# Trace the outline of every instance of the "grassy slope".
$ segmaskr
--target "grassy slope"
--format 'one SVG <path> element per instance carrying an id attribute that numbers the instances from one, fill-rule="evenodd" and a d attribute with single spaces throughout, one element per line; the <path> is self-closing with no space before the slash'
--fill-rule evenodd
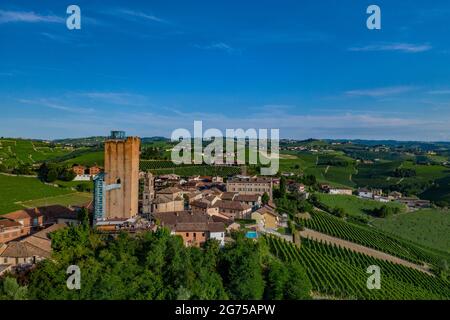
<path id="1" fill-rule="evenodd" d="M 29 164 L 38 163 L 44 160 L 53 159 L 67 154 L 71 152 L 71 150 L 60 147 L 51 148 L 46 144 L 29 140 L 13 139 L 0 139 L 0 154 L 1 162 L 10 167 L 16 166 L 20 164 Z"/>
<path id="2" fill-rule="evenodd" d="M 336 187 L 354 187 L 355 185 L 351 178 L 355 172 L 355 169 L 353 165 L 349 165 L 348 167 L 338 166 L 317 165 L 318 158 L 325 156 L 322 154 L 316 154 L 304 152 L 296 153 L 296 159 L 292 153 L 286 153 L 290 155 L 289 159 L 283 158 L 280 159 L 280 171 L 282 172 L 286 171 L 289 172 L 311 174 L 315 175 L 318 181 L 322 183 L 327 183 Z M 327 157 L 333 157 L 344 160 L 352 160 L 349 158 L 336 153 L 332 154 L 326 154 Z"/>
<path id="3" fill-rule="evenodd" d="M 402 214 L 393 216 L 386 219 L 377 219 L 372 223 L 377 227 L 392 234 L 393 233 L 403 238 L 410 240 L 428 247 L 444 251 L 450 254 L 450 211 L 436 210 L 429 209 L 431 210 L 422 210 L 411 213 Z"/>
<path id="4" fill-rule="evenodd" d="M 82 205 L 87 203 L 92 200 L 92 194 L 88 193 L 80 193 L 76 192 L 78 193 L 73 193 L 62 195 L 33 200 L 20 203 L 26 207 L 31 208 L 43 206 L 56 205 L 68 206 L 71 205 Z"/>
<path id="5" fill-rule="evenodd" d="M 96 152 L 91 152 L 83 154 L 71 159 L 65 161 L 65 163 L 70 164 L 77 164 L 87 166 L 91 166 L 96 165 L 103 166 L 104 162 L 104 151 L 94 151 Z"/>
<path id="6" fill-rule="evenodd" d="M 31 200 L 71 193 L 72 191 L 68 189 L 52 187 L 44 184 L 36 178 L 31 178 L 11 176 L 0 175 L 0 214 L 4 214 L 16 210 L 24 208 L 14 202 Z"/>

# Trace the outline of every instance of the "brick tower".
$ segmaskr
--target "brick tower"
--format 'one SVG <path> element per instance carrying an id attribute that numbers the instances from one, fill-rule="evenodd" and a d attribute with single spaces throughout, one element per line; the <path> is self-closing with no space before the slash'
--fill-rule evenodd
<path id="1" fill-rule="evenodd" d="M 105 143 L 105 166 L 104 170 L 105 174 L 105 219 L 120 218 L 130 218 L 138 215 L 139 174 L 140 138 L 136 137 L 125 137 L 125 133 L 121 131 L 113 131 L 110 138 Z"/>

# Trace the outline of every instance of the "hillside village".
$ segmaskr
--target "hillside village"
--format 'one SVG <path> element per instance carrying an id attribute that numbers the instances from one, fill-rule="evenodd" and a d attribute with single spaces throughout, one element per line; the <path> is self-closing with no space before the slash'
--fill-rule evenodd
<path id="1" fill-rule="evenodd" d="M 307 248 L 315 251 L 315 243 L 322 243 L 355 253 L 359 253 L 419 272 L 428 276 L 442 272 L 436 269 L 447 254 L 435 249 L 431 251 L 419 245 L 410 243 L 380 230 L 373 230 L 379 220 L 389 220 L 393 217 L 418 214 L 425 216 L 427 211 L 440 212 L 435 202 L 413 195 L 407 190 L 405 194 L 394 188 L 369 184 L 363 187 L 349 183 L 324 179 L 331 170 L 353 170 L 348 156 L 337 154 L 336 148 L 349 144 L 339 142 L 309 146 L 291 147 L 288 142 L 281 160 L 281 169 L 278 176 L 259 176 L 252 167 L 232 166 L 225 169 L 241 171 L 220 171 L 203 166 L 174 168 L 144 169 L 150 164 L 168 165 L 166 160 L 143 160 L 135 162 L 134 167 L 139 169 L 130 181 L 137 186 L 135 191 L 115 198 L 111 203 L 115 205 L 124 199 L 135 199 L 136 205 L 109 214 L 107 194 L 115 195 L 132 177 L 118 173 L 118 178 L 107 182 L 105 177 L 112 165 L 103 163 L 103 157 L 83 161 L 84 154 L 71 160 L 61 169 L 61 164 L 46 164 L 46 171 L 55 170 L 57 177 L 55 182 L 44 182 L 50 187 L 67 191 L 65 184 L 77 191 L 80 184 L 85 186 L 82 193 L 91 193 L 91 200 L 61 205 L 57 199 L 66 195 L 55 196 L 55 203 L 7 212 L 0 217 L 0 275 L 25 273 L 35 269 L 39 262 L 52 256 L 52 235 L 62 230 L 82 225 L 88 218 L 91 228 L 100 234 L 116 238 L 123 233 L 136 237 L 147 232 L 156 233 L 163 229 L 180 238 L 186 248 L 202 248 L 214 239 L 222 248 L 233 245 L 237 233 L 254 242 L 268 239 L 271 250 L 279 251 L 280 247 Z M 319 290 L 318 280 L 323 274 L 309 274 L 315 288 Z M 357 160 L 360 166 L 373 166 L 378 160 Z M 389 149 L 376 147 L 369 152 L 385 152 Z M 134 215 L 122 215 L 128 210 L 136 210 Z M 38 165 L 36 169 L 39 175 L 44 165 Z M 314 167 L 308 159 L 313 153 Z M 72 180 L 63 183 L 63 176 Z M 400 174 L 411 174 L 406 170 L 402 170 Z M 112 138 L 119 142 L 126 138 Z M 345 295 L 347 289 L 343 288 L 341 294 Z M 401 182 L 409 178 L 397 178 Z M 340 263 L 350 263 L 346 259 Z"/>

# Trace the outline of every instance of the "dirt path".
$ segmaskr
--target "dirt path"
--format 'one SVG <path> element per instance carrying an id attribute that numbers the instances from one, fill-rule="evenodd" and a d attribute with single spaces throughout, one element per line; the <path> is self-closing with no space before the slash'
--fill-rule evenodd
<path id="1" fill-rule="evenodd" d="M 409 267 L 428 274 L 434 276 L 428 269 L 424 267 L 402 259 L 383 252 L 360 245 L 355 243 L 338 238 L 327 235 L 310 229 L 306 229 L 300 232 L 300 235 L 305 238 L 308 238 L 334 244 L 344 248 L 347 248 L 353 251 L 365 254 L 375 258 L 391 262 Z"/>

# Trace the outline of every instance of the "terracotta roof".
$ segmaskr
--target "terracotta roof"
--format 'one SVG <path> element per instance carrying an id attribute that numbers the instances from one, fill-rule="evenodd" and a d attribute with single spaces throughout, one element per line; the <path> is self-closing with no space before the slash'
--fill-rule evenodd
<path id="1" fill-rule="evenodd" d="M 18 220 L 30 218 L 34 218 L 44 216 L 48 218 L 65 217 L 69 216 L 76 217 L 76 213 L 71 209 L 61 205 L 49 205 L 51 206 L 46 206 L 34 208 L 25 209 L 16 211 L 3 215 L 1 217 L 11 220 Z"/>
<path id="2" fill-rule="evenodd" d="M 196 223 L 185 222 L 183 223 L 178 223 L 173 227 L 174 231 L 182 232 L 199 231 L 221 232 L 225 232 L 225 225 L 221 222 L 216 222 Z"/>
<path id="3" fill-rule="evenodd" d="M 207 223 L 210 219 L 209 215 L 199 213 L 195 213 L 188 211 L 181 211 L 179 212 L 171 212 L 157 213 L 153 213 L 153 217 L 161 222 L 162 225 L 169 226 L 173 226 L 180 223 Z"/>
<path id="4" fill-rule="evenodd" d="M 1 216 L 4 218 L 11 220 L 18 220 L 32 218 L 38 217 L 43 215 L 38 211 L 37 212 L 37 208 L 33 208 L 35 209 L 26 209 L 15 211 Z"/>
<path id="5" fill-rule="evenodd" d="M 208 223 L 177 223 L 177 224 L 173 226 L 173 230 L 176 231 L 180 232 L 193 231 L 208 231 Z"/>
<path id="6" fill-rule="evenodd" d="M 279 217 L 279 214 L 273 210 L 273 208 L 269 206 L 264 206 L 255 211 L 255 212 L 260 214 L 263 215 L 268 214 L 277 217 Z"/>
<path id="7" fill-rule="evenodd" d="M 182 192 L 182 190 L 176 187 L 170 187 L 163 189 L 157 192 L 157 194 L 172 194 Z"/>
<path id="8" fill-rule="evenodd" d="M 212 222 L 208 223 L 208 230 L 211 232 L 224 232 L 225 230 L 225 224 L 222 222 Z"/>
<path id="9" fill-rule="evenodd" d="M 220 216 L 214 215 L 211 216 L 211 217 L 214 222 L 221 222 L 225 224 L 225 225 L 229 225 L 233 223 L 233 220 L 229 218 L 225 218 Z"/>
<path id="10" fill-rule="evenodd" d="M 242 210 L 247 210 L 252 208 L 249 205 L 242 203 L 238 201 L 218 200 L 213 206 L 213 207 L 217 207 L 220 209 Z"/>
<path id="11" fill-rule="evenodd" d="M 5 220 L 0 220 L 0 231 L 3 228 L 19 227 L 23 226 L 21 224 L 17 222 L 12 220 L 4 219 Z"/>
<path id="12" fill-rule="evenodd" d="M 52 206 L 38 207 L 37 209 L 41 214 L 47 218 L 70 218 L 75 219 L 77 218 L 77 214 L 74 210 L 61 205 L 50 205 Z"/>
<path id="13" fill-rule="evenodd" d="M 26 243 L 38 249 L 47 252 L 49 256 L 50 255 L 52 250 L 51 245 L 50 233 L 54 232 L 63 228 L 67 227 L 67 225 L 65 224 L 55 224 L 51 226 L 36 233 L 32 235 L 27 237 L 20 242 L 22 242 Z"/>
<path id="14" fill-rule="evenodd" d="M 46 258 L 50 256 L 50 253 L 46 251 L 32 245 L 26 242 L 13 241 L 8 243 L 6 248 L 0 255 L 1 257 L 20 258 L 26 258 L 36 256 L 42 257 Z"/>
<path id="15" fill-rule="evenodd" d="M 31 236 L 34 237 L 46 239 L 50 239 L 49 234 L 53 232 L 64 228 L 68 226 L 65 224 L 53 224 L 53 225 L 36 233 L 35 233 Z"/>
<path id="16" fill-rule="evenodd" d="M 221 195 L 221 199 L 224 200 L 233 200 L 235 196 L 239 195 L 238 194 L 233 192 L 225 192 Z"/>
<path id="17" fill-rule="evenodd" d="M 205 209 L 209 207 L 209 204 L 208 203 L 201 200 L 196 200 L 191 203 L 191 206 L 200 208 Z"/>
<path id="18" fill-rule="evenodd" d="M 178 196 L 173 199 L 172 198 L 172 197 L 167 194 L 161 194 L 157 195 L 155 200 L 152 202 L 156 204 L 163 203 L 167 203 L 175 201 L 183 201 L 183 199 L 182 198 Z"/>
<path id="19" fill-rule="evenodd" d="M 250 202 L 256 202 L 261 200 L 261 196 L 256 194 L 252 195 L 237 195 L 234 199 L 235 201 Z"/>

